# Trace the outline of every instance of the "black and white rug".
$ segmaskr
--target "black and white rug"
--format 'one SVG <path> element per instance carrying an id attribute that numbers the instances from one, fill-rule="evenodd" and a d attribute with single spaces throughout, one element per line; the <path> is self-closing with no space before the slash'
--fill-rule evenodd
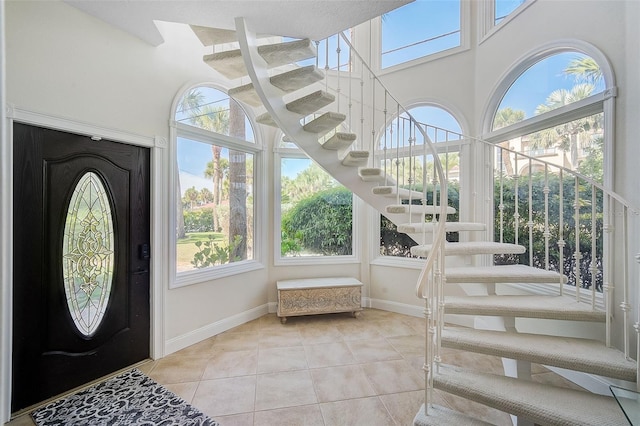
<path id="1" fill-rule="evenodd" d="M 137 369 L 133 369 L 89 388 L 49 404 L 33 412 L 32 416 L 37 426 L 68 425 L 131 425 L 160 426 L 179 425 L 218 426 L 219 424 L 185 401 L 151 379 Z"/>

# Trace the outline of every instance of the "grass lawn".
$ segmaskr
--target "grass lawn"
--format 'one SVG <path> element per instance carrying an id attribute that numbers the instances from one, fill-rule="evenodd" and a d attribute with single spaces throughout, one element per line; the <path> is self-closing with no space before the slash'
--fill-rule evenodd
<path id="1" fill-rule="evenodd" d="M 193 260 L 195 254 L 198 250 L 195 244 L 197 241 L 204 242 L 209 240 L 209 237 L 213 237 L 215 244 L 222 246 L 227 246 L 228 243 L 226 235 L 221 233 L 209 232 L 198 232 L 194 233 L 187 233 L 185 238 L 177 240 L 177 271 L 183 271 L 192 269 L 191 261 Z"/>

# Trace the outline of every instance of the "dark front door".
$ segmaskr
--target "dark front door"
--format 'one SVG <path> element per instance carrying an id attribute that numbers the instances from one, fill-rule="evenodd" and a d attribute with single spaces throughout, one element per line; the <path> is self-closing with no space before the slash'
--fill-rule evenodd
<path id="1" fill-rule="evenodd" d="M 14 124 L 14 242 L 12 411 L 17 411 L 149 357 L 150 331 L 149 241 L 150 233 L 149 149 L 51 130 L 20 124 Z"/>

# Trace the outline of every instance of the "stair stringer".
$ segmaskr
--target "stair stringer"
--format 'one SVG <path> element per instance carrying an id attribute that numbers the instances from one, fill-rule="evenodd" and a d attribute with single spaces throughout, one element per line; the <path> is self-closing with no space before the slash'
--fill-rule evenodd
<path id="1" fill-rule="evenodd" d="M 288 111 L 280 90 L 271 85 L 266 63 L 258 53 L 256 36 L 246 28 L 245 20 L 239 16 L 236 20 L 236 28 L 240 46 L 248 73 L 256 91 L 267 111 L 281 130 L 292 140 L 311 158 L 315 161 L 333 177 L 360 198 L 384 215 L 396 225 L 409 221 L 409 215 L 405 213 L 401 214 L 387 213 L 385 209 L 390 200 L 372 193 L 373 188 L 380 185 L 376 182 L 368 182 L 361 179 L 358 175 L 356 167 L 350 167 L 342 165 L 337 157 L 336 151 L 326 150 L 319 142 L 316 134 L 305 131 L 300 123 L 300 115 Z"/>

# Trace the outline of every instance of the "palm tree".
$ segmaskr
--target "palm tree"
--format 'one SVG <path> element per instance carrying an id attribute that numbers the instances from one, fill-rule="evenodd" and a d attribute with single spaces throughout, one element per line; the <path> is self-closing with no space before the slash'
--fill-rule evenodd
<path id="1" fill-rule="evenodd" d="M 594 125 L 598 125 L 596 116 L 582 118 L 548 129 L 538 132 L 532 136 L 533 146 L 546 148 L 557 146 L 565 151 L 570 151 L 570 160 L 571 167 L 575 169 L 578 164 L 578 143 L 579 135 L 591 129 Z M 538 106 L 535 111 L 536 115 L 542 114 L 589 97 L 593 92 L 595 88 L 594 84 L 585 83 L 575 85 L 571 90 L 562 89 L 554 90 L 547 98 L 544 104 Z"/>
<path id="2" fill-rule="evenodd" d="M 176 199 L 177 217 L 177 222 L 176 233 L 177 239 L 182 239 L 186 237 L 186 233 L 184 219 L 184 208 L 181 193 L 182 195 L 179 174 L 178 172 L 178 179 L 176 179 L 176 187 L 177 195 Z M 176 172 L 178 168 L 176 161 Z"/>
<path id="3" fill-rule="evenodd" d="M 572 60 L 563 72 L 566 75 L 573 75 L 577 83 L 587 83 L 595 86 L 602 80 L 603 76 L 602 71 L 596 61 L 590 57 L 579 57 Z"/>
<path id="4" fill-rule="evenodd" d="M 229 257 L 230 261 L 247 258 L 247 191 L 246 184 L 247 180 L 246 171 L 246 154 L 241 151 L 229 150 L 229 181 L 230 185 L 229 192 L 229 246 L 232 251 Z M 232 99 L 229 99 L 229 135 L 244 140 L 246 136 L 245 131 L 245 115 L 242 109 L 238 103 Z"/>
<path id="5" fill-rule="evenodd" d="M 213 201 L 213 193 L 207 188 L 202 188 L 200 192 L 200 198 L 203 203 L 209 203 Z"/>
<path id="6" fill-rule="evenodd" d="M 197 88 L 192 89 L 186 94 L 183 97 L 180 101 L 177 107 L 177 114 L 186 114 L 187 118 L 191 123 L 195 123 L 195 119 L 200 113 L 201 105 L 204 103 L 205 97 Z"/>
<path id="7" fill-rule="evenodd" d="M 177 107 L 176 115 L 182 115 L 186 114 L 189 118 L 189 121 L 193 123 L 195 119 L 200 113 L 200 105 L 204 102 L 205 96 L 197 89 L 191 89 L 180 101 Z M 177 194 L 177 227 L 176 231 L 178 239 L 185 238 L 186 235 L 184 223 L 184 215 L 181 192 L 181 185 L 178 171 L 178 176 L 176 188 Z M 178 170 L 177 159 L 176 161 L 176 170 Z"/>
<path id="8" fill-rule="evenodd" d="M 222 107 L 206 106 L 200 109 L 200 113 L 194 119 L 194 124 L 209 131 L 224 134 L 228 134 L 229 124 L 229 110 Z M 209 175 L 205 174 L 206 177 L 212 178 L 213 182 L 213 227 L 216 232 L 221 228 L 217 206 L 220 204 L 221 194 L 220 190 L 222 178 L 222 171 L 220 167 L 221 153 L 222 147 L 215 145 L 211 145 L 212 155 L 212 161 L 213 169 Z"/>
<path id="9" fill-rule="evenodd" d="M 188 188 L 185 192 L 184 200 L 189 203 L 190 207 L 190 209 L 194 209 L 194 205 L 198 200 L 199 196 L 199 192 L 194 188 L 196 187 L 190 187 L 192 188 Z"/>
<path id="10" fill-rule="evenodd" d="M 500 109 L 496 112 L 496 116 L 494 117 L 493 130 L 495 130 L 512 125 L 525 119 L 525 112 L 521 110 L 515 110 L 510 107 Z M 510 141 L 504 141 L 498 145 L 505 149 L 501 149 L 501 153 L 502 163 L 508 176 L 514 176 L 514 168 L 512 164 L 510 154 L 508 150 Z"/>

